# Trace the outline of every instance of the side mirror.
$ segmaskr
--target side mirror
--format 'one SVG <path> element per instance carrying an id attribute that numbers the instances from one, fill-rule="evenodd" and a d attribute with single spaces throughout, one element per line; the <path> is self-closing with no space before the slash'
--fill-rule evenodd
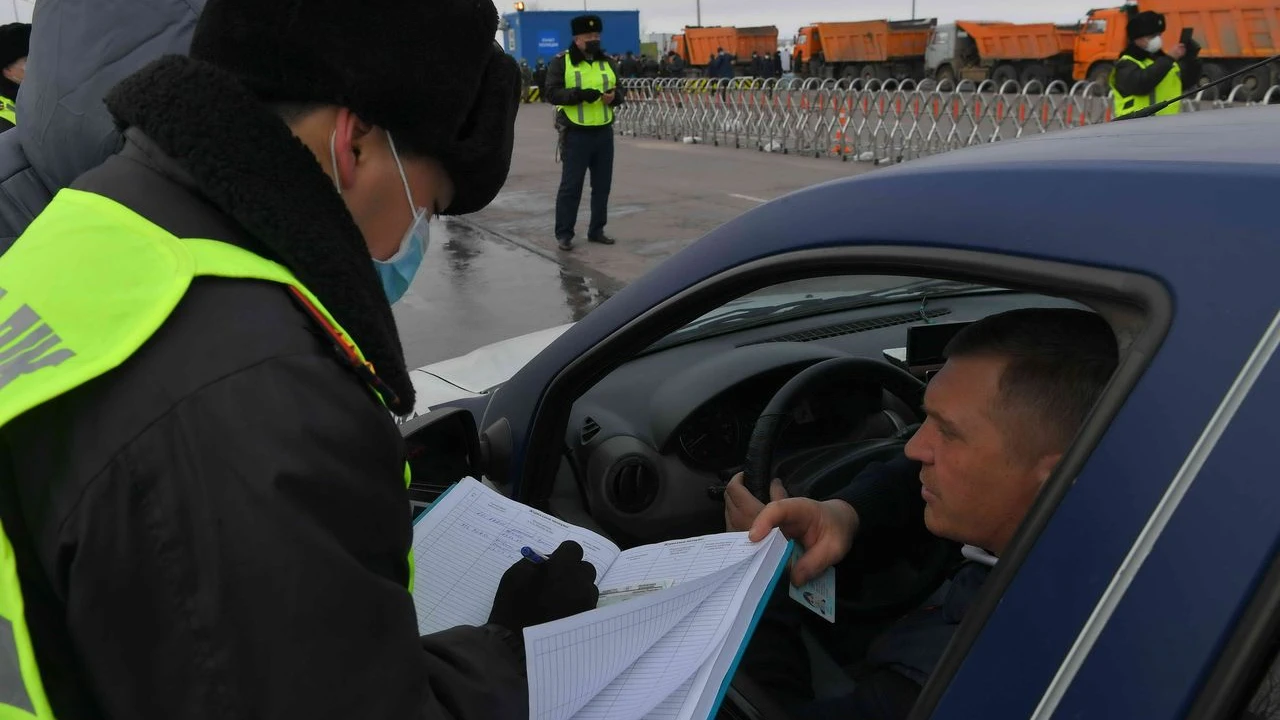
<path id="1" fill-rule="evenodd" d="M 474 417 L 470 411 L 460 408 L 443 408 L 406 422 L 399 427 L 406 444 L 407 459 L 411 474 L 410 501 L 417 508 L 432 502 L 453 484 L 466 477 L 480 478 L 485 469 L 486 462 L 479 438 Z"/>

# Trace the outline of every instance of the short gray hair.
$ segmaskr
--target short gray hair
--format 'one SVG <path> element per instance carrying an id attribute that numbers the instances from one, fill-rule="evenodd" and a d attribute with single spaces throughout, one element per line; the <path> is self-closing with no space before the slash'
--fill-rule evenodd
<path id="1" fill-rule="evenodd" d="M 1032 413 L 1025 424 L 1037 432 L 1036 450 L 1063 452 L 1077 433 L 1118 365 L 1118 343 L 1106 320 L 1093 312 L 1066 308 L 1027 308 L 996 314 L 975 322 L 957 333 L 945 349 L 947 357 L 989 356 L 1002 358 L 1007 361 L 1000 379 L 1000 398 L 1005 409 Z"/>

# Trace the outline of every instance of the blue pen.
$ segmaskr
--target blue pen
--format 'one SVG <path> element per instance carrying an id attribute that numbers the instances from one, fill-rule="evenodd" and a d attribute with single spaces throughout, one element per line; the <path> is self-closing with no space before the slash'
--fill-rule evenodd
<path id="1" fill-rule="evenodd" d="M 535 564 L 546 562 L 547 558 L 527 546 L 521 548 L 521 555 Z"/>

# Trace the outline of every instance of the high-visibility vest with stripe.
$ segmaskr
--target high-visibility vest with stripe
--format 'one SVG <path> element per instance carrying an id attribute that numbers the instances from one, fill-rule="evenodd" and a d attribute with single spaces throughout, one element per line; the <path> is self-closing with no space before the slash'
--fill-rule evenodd
<path id="1" fill-rule="evenodd" d="M 1149 95 L 1122 96 L 1116 88 L 1115 81 L 1116 69 L 1112 70 L 1107 81 L 1114 93 L 1114 116 L 1118 117 L 1138 111 L 1151 105 L 1175 98 L 1182 94 L 1183 90 L 1180 66 L 1175 62 L 1171 69 Z M 1127 55 L 1122 55 L 1117 62 L 1132 62 L 1145 69 L 1155 63 L 1154 58 L 1140 59 Z M 1180 113 L 1182 103 L 1173 103 L 1156 113 L 1156 115 L 1170 115 Z"/>
<path id="2" fill-rule="evenodd" d="M 566 52 L 564 84 L 566 88 L 587 89 L 599 90 L 602 94 L 617 88 L 617 77 L 607 59 L 575 64 Z M 573 124 L 585 127 L 598 127 L 610 124 L 614 118 L 614 111 L 601 99 L 588 103 L 565 106 L 557 106 Z"/>
<path id="3" fill-rule="evenodd" d="M 355 343 L 314 296 L 285 267 L 230 244 L 206 239 L 180 239 L 116 202 L 92 193 L 63 189 L 0 260 L 0 428 L 22 414 L 119 367 L 154 335 L 178 305 L 195 277 L 208 276 L 267 281 L 285 285 L 386 403 L 389 390 L 379 380 Z M 44 688 L 24 612 L 24 603 L 13 545 L 0 524 L 0 720 L 54 720 Z M 413 553 L 409 553 L 409 585 L 412 589 Z"/>
<path id="4" fill-rule="evenodd" d="M 17 125 L 16 110 L 16 103 L 11 99 L 4 96 L 0 96 L 0 119 L 3 119 L 15 126 Z"/>

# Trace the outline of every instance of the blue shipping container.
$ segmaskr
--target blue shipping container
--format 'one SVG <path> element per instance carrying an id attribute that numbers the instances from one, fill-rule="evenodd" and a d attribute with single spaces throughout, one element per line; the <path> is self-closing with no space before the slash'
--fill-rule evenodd
<path id="1" fill-rule="evenodd" d="M 539 58 L 548 64 L 553 56 L 566 49 L 572 41 L 570 23 L 573 18 L 584 13 L 580 11 L 527 11 L 507 14 L 504 18 L 507 25 L 504 41 L 507 52 L 519 60 L 524 59 L 530 66 L 534 66 Z M 622 55 L 629 51 L 639 55 L 640 45 L 639 10 L 631 11 L 586 11 L 600 17 L 603 23 L 602 46 L 610 54 Z"/>

